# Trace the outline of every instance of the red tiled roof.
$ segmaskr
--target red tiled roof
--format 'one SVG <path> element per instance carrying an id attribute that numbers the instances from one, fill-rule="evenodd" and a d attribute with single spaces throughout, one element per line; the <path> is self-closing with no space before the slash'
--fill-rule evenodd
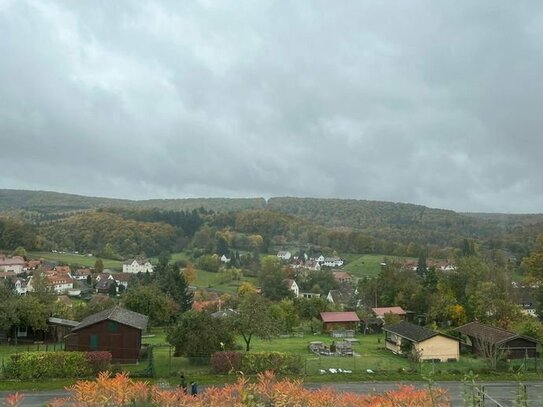
<path id="1" fill-rule="evenodd" d="M 397 306 L 393 307 L 388 307 L 372 308 L 372 311 L 376 314 L 374 315 L 384 317 L 384 315 L 390 313 L 390 314 L 401 315 L 406 315 L 406 313 L 401 307 Z"/>
<path id="2" fill-rule="evenodd" d="M 322 321 L 326 323 L 331 322 L 359 322 L 360 320 L 358 316 L 355 312 L 321 312 L 320 315 Z"/>

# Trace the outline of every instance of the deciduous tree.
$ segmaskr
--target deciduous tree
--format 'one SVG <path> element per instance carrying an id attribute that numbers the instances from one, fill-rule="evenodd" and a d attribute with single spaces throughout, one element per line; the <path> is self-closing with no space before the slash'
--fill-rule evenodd
<path id="1" fill-rule="evenodd" d="M 251 339 L 255 336 L 264 339 L 269 339 L 276 335 L 278 330 L 278 326 L 272 317 L 270 311 L 270 301 L 258 294 L 249 292 L 240 297 L 238 309 L 238 313 L 233 318 L 233 324 L 235 331 L 243 337 L 246 345 L 246 351 L 250 350 Z"/>

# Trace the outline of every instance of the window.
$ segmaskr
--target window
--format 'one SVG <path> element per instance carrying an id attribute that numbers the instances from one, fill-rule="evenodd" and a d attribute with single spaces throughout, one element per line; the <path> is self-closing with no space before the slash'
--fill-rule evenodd
<path id="1" fill-rule="evenodd" d="M 118 328 L 118 323 L 114 321 L 109 321 L 107 327 L 108 332 L 117 332 Z"/>

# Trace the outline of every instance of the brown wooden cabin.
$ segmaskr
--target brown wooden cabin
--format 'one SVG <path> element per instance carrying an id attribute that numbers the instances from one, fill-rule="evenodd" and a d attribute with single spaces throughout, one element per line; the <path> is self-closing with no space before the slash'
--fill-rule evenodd
<path id="1" fill-rule="evenodd" d="M 67 335 L 65 349 L 71 351 L 109 351 L 112 355 L 112 361 L 119 363 L 133 363 L 137 361 L 140 353 L 142 332 L 146 329 L 149 317 L 120 307 L 115 307 L 92 315 L 86 318 Z"/>
<path id="2" fill-rule="evenodd" d="M 326 332 L 330 332 L 334 330 L 339 330 L 346 329 L 355 331 L 358 331 L 360 320 L 356 313 L 357 312 L 320 312 L 320 318 L 323 323 L 323 330 Z"/>
<path id="3" fill-rule="evenodd" d="M 464 347 L 471 348 L 471 352 L 482 355 L 480 347 L 483 342 L 487 342 L 505 351 L 505 357 L 509 359 L 521 359 L 526 357 L 533 358 L 537 356 L 537 348 L 538 340 L 527 336 L 519 335 L 513 332 L 494 327 L 477 322 L 472 322 L 454 329 L 461 334 L 461 337 Z"/>

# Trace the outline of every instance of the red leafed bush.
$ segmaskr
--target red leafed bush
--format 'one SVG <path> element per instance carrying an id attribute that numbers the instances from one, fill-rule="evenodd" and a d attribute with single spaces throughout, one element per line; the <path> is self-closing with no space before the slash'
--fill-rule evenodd
<path id="1" fill-rule="evenodd" d="M 90 352 L 86 352 L 85 356 L 90 365 L 92 369 L 94 374 L 98 374 L 100 372 L 106 371 L 110 370 L 112 355 L 109 351 L 91 351 Z"/>
<path id="2" fill-rule="evenodd" d="M 215 352 L 211 357 L 211 364 L 214 372 L 218 374 L 236 373 L 241 370 L 242 356 L 240 352 L 231 351 Z"/>
<path id="3" fill-rule="evenodd" d="M 311 390 L 304 388 L 300 380 L 276 380 L 272 372 L 259 373 L 257 383 L 250 383 L 245 377 L 241 377 L 237 383 L 220 387 L 208 387 L 195 397 L 184 393 L 183 389 L 165 390 L 146 382 L 134 381 L 125 374 L 119 374 L 112 378 L 107 372 L 102 372 L 95 381 L 80 381 L 70 388 L 72 397 L 62 400 L 55 400 L 53 405 L 57 407 L 78 406 L 78 407 L 125 406 L 141 405 L 162 407 L 185 406 L 197 407 L 264 406 L 299 407 L 447 407 L 451 405 L 445 391 L 441 389 L 423 390 L 408 386 L 401 386 L 397 389 L 380 394 L 366 395 L 336 391 L 330 388 Z"/>

